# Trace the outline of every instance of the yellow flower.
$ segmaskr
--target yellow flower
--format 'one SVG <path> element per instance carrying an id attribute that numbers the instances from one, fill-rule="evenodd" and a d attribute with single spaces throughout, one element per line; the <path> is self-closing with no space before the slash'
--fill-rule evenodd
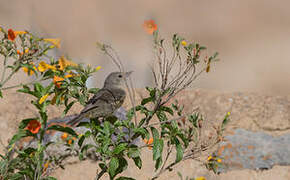
<path id="1" fill-rule="evenodd" d="M 59 59 L 59 70 L 63 70 L 62 71 L 68 66 L 79 66 L 77 64 L 73 62 L 68 60 L 63 56 L 62 55 Z"/>
<path id="2" fill-rule="evenodd" d="M 67 78 L 73 77 L 73 74 L 68 74 L 63 77 Z"/>
<path id="3" fill-rule="evenodd" d="M 25 49 L 24 53 L 28 53 L 29 51 L 29 49 Z"/>
<path id="4" fill-rule="evenodd" d="M 44 165 L 43 172 L 45 172 L 49 166 L 50 164 L 50 162 L 48 160 Z"/>
<path id="5" fill-rule="evenodd" d="M 209 161 L 214 158 L 211 156 L 209 156 L 207 160 Z"/>
<path id="6" fill-rule="evenodd" d="M 195 178 L 195 180 L 206 180 L 206 178 L 202 176 Z"/>
<path id="7" fill-rule="evenodd" d="M 60 48 L 60 39 L 43 39 L 43 40 L 52 44 L 58 48 Z"/>
<path id="8" fill-rule="evenodd" d="M 221 159 L 217 159 L 217 162 L 220 163 L 223 161 Z"/>
<path id="9" fill-rule="evenodd" d="M 22 69 L 25 73 L 29 75 L 29 76 L 34 74 L 34 71 L 32 70 L 30 70 L 26 67 L 22 67 Z M 33 68 L 36 72 L 37 70 L 37 69 L 34 65 Z"/>
<path id="10" fill-rule="evenodd" d="M 45 63 L 46 62 L 42 61 L 39 63 L 38 70 L 41 72 L 43 72 L 49 69 L 54 70 L 56 70 L 56 67 L 53 66 Z"/>
<path id="11" fill-rule="evenodd" d="M 15 36 L 24 34 L 28 33 L 25 31 L 14 31 Z"/>
<path id="12" fill-rule="evenodd" d="M 187 44 L 187 42 L 183 40 L 182 42 L 181 40 L 181 44 L 184 46 L 188 45 Z"/>
<path id="13" fill-rule="evenodd" d="M 98 66 L 94 69 L 97 71 L 101 69 L 101 66 Z"/>
<path id="14" fill-rule="evenodd" d="M 227 115 L 230 116 L 231 112 L 227 112 Z"/>
<path id="15" fill-rule="evenodd" d="M 50 94 L 46 94 L 40 98 L 39 103 L 40 104 L 41 104 L 46 100 L 49 95 Z"/>

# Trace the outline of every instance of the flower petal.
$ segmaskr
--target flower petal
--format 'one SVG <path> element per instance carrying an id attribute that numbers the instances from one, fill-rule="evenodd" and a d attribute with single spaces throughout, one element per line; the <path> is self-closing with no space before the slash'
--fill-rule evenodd
<path id="1" fill-rule="evenodd" d="M 50 94 L 46 94 L 40 98 L 39 103 L 40 104 L 41 104 L 46 100 L 49 95 Z"/>
<path id="2" fill-rule="evenodd" d="M 54 45 L 58 48 L 60 48 L 60 39 L 56 38 L 58 39 L 52 39 L 48 38 L 46 39 L 42 39 L 45 41 L 50 43 Z"/>
<path id="3" fill-rule="evenodd" d="M 12 29 L 8 29 L 8 39 L 12 41 L 14 41 L 16 37 L 16 36 L 13 30 Z"/>

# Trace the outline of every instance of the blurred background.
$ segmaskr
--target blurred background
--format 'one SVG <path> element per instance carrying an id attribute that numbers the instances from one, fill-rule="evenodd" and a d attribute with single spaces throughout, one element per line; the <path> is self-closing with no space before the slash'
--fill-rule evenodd
<path id="1" fill-rule="evenodd" d="M 56 52 L 57 56 L 67 55 L 77 63 L 84 63 L 103 67 L 90 81 L 90 85 L 100 86 L 107 74 L 112 71 L 117 70 L 116 66 L 96 48 L 96 41 L 104 42 L 112 45 L 118 52 L 126 68 L 135 71 L 133 79 L 137 88 L 152 84 L 152 78 L 149 66 L 153 60 L 152 37 L 146 33 L 142 27 L 144 20 L 154 19 L 157 24 L 162 36 L 168 39 L 176 32 L 192 41 L 196 41 L 208 47 L 210 52 L 219 51 L 221 61 L 212 66 L 210 73 L 204 74 L 195 82 L 194 87 L 225 92 L 231 92 L 244 91 L 283 95 L 290 94 L 290 13 L 289 9 L 290 1 L 263 1 L 253 0 L 233 1 L 223 0 L 215 1 L 205 0 L 201 1 L 193 0 L 189 1 L 173 0 L 148 0 L 144 1 L 124 0 L 120 1 L 106 0 L 51 0 L 47 1 L 33 0 L 0 0 L 0 24 L 5 28 L 11 28 L 15 30 L 28 30 L 44 37 L 51 38 L 60 38 L 62 42 L 61 48 Z"/>

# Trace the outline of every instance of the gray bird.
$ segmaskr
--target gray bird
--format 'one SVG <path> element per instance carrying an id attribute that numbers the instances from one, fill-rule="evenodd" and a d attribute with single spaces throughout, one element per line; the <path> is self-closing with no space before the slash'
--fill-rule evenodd
<path id="1" fill-rule="evenodd" d="M 129 72 L 113 72 L 108 75 L 105 81 L 103 88 L 98 91 L 88 102 L 84 109 L 83 109 L 77 117 L 69 121 L 68 124 L 73 126 L 77 124 L 84 118 L 89 118 L 106 117 L 111 115 L 115 112 L 114 111 L 121 107 L 124 101 L 126 96 L 126 92 L 123 88 L 124 83 L 126 78 L 128 78 L 132 72 L 133 71 Z"/>

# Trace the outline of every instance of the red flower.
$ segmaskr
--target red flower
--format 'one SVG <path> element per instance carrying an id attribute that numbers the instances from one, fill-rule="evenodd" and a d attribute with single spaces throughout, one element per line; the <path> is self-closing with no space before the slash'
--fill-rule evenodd
<path id="1" fill-rule="evenodd" d="M 148 34 L 153 34 L 153 32 L 157 30 L 157 25 L 156 25 L 154 20 L 147 20 L 146 22 L 145 20 L 143 26 L 145 30 L 146 30 Z"/>
<path id="2" fill-rule="evenodd" d="M 8 29 L 8 39 L 12 41 L 14 41 L 15 37 L 16 39 L 16 34 L 15 33 L 12 29 Z"/>
<path id="3" fill-rule="evenodd" d="M 34 134 L 38 133 L 41 127 L 41 125 L 39 121 L 35 120 L 32 120 L 28 123 L 27 128 L 30 132 Z"/>

